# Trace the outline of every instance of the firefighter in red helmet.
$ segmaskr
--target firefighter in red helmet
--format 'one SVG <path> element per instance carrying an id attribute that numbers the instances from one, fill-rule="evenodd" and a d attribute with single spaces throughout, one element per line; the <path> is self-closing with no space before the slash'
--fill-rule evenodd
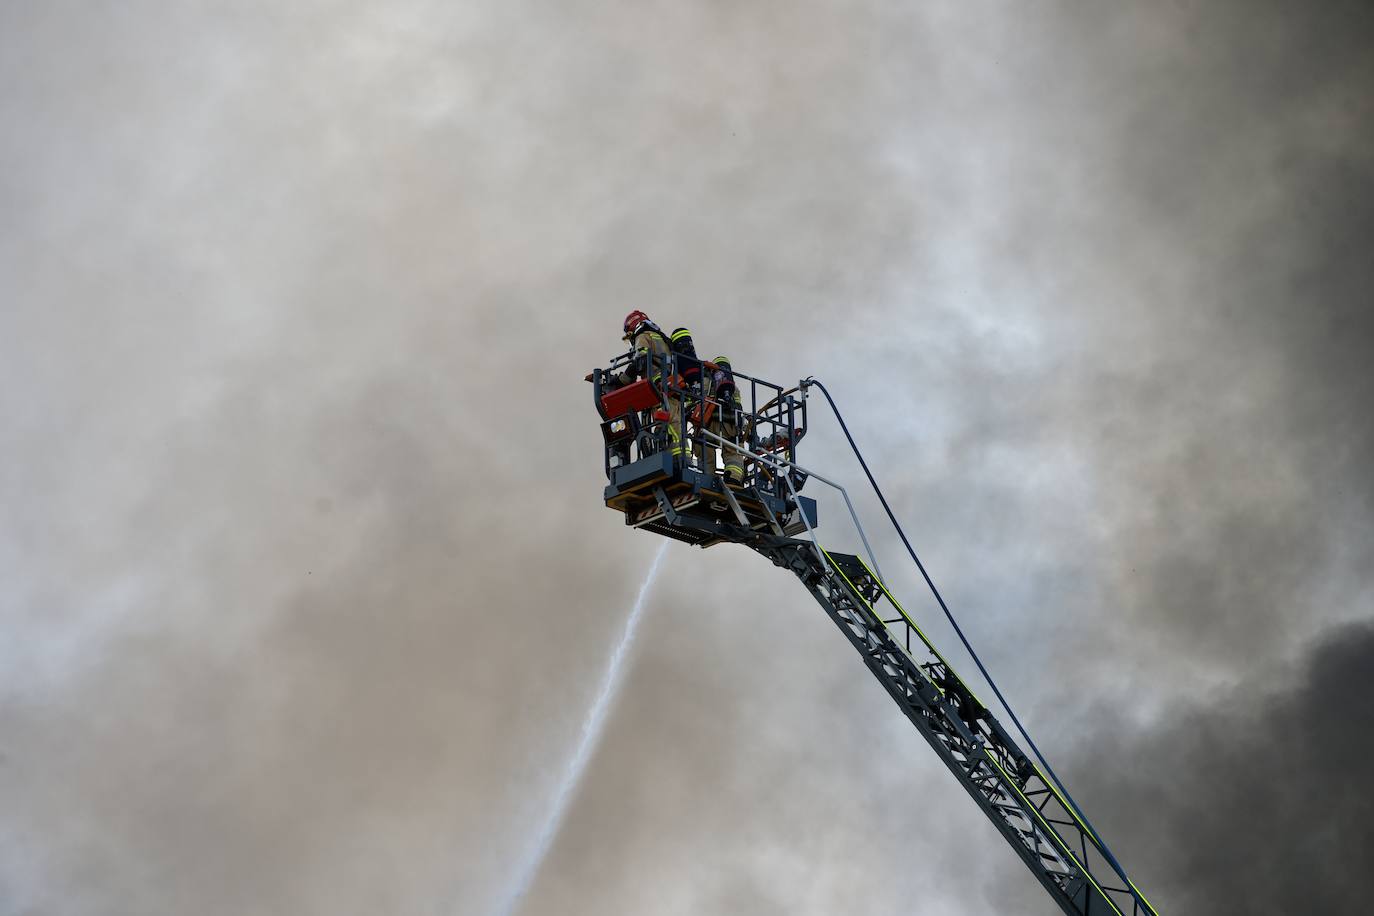
<path id="1" fill-rule="evenodd" d="M 631 342 L 634 349 L 634 356 L 625 372 L 615 377 L 620 385 L 628 384 L 640 377 L 647 378 L 666 398 L 669 413 L 668 429 L 671 454 L 678 459 L 685 454 L 686 448 L 682 440 L 682 404 L 680 396 L 668 391 L 665 383 L 671 362 L 671 348 L 665 334 L 640 310 L 634 310 L 627 315 L 624 322 L 624 339 Z"/>

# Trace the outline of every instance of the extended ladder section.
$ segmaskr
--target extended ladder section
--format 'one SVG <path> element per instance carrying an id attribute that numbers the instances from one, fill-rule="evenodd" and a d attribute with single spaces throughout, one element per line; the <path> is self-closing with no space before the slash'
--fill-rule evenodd
<path id="1" fill-rule="evenodd" d="M 1106 848 L 1064 794 L 1021 749 L 885 587 L 867 537 L 844 487 L 796 463 L 796 445 L 806 431 L 805 383 L 790 390 L 735 372 L 744 399 L 716 397 L 718 392 L 682 382 L 677 357 L 628 353 L 590 374 L 605 444 L 605 505 L 623 515 L 626 525 L 706 548 L 723 543 L 741 543 L 796 575 L 861 655 L 864 663 L 1065 913 L 1080 916 L 1158 916 L 1138 890 L 1123 878 Z M 838 490 L 873 566 L 854 555 L 827 552 L 816 539 L 817 503 L 797 492 L 811 479 Z M 722 483 L 717 457 L 731 454 L 747 464 L 743 482 L 734 490 Z"/>
<path id="2" fill-rule="evenodd" d="M 1098 840 L 983 705 L 864 562 L 854 555 L 827 552 L 809 541 L 776 539 L 772 544 L 754 543 L 750 547 L 795 574 L 862 657 L 867 667 L 1066 914 L 1086 916 L 1155 916 L 1154 911 L 1140 905 L 1106 862 Z M 930 656 L 925 662 L 916 662 L 912 648 Z M 888 617 L 878 607 L 885 598 Z"/>

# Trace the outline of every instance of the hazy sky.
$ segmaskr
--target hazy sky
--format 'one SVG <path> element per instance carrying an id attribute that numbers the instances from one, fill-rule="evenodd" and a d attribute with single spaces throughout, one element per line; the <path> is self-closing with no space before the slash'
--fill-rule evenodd
<path id="1" fill-rule="evenodd" d="M 788 382 L 813 373 L 828 382 L 933 574 L 1052 762 L 1161 913 L 1362 913 L 1361 873 L 1374 858 L 1374 796 L 1363 777 L 1374 731 L 1374 16 L 1357 2 L 1060 3 L 710 2 L 12 2 L 0 6 L 0 477 L 0 914 L 487 914 L 501 897 L 549 802 L 656 542 L 601 507 L 600 439 L 584 373 L 617 351 L 621 317 L 636 306 L 750 372 Z M 743 549 L 670 547 L 605 737 L 523 911 L 527 914 L 1052 913 L 1050 901 L 792 578 Z M 859 500 L 895 589 L 966 674 L 971 670 L 867 496 Z M 857 488 L 862 480 L 835 427 L 818 413 L 804 458 Z M 820 532 L 839 550 L 859 546 L 828 503 Z"/>

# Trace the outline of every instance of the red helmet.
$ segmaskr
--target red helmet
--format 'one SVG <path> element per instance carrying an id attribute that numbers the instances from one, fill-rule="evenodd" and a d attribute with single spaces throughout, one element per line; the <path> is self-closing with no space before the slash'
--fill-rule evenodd
<path id="1" fill-rule="evenodd" d="M 640 310 L 634 310 L 627 315 L 624 321 L 624 335 L 627 339 L 632 337 L 637 332 L 641 325 L 649 321 L 648 316 Z"/>

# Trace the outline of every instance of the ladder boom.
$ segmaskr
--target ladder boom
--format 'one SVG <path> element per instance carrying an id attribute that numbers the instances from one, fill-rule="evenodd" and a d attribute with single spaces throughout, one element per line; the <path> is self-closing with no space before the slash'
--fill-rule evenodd
<path id="1" fill-rule="evenodd" d="M 796 464 L 796 446 L 808 428 L 804 383 L 790 390 L 734 371 L 735 394 L 727 398 L 708 387 L 686 383 L 675 354 L 646 356 L 641 380 L 625 385 L 626 370 L 636 357 L 628 352 L 589 374 L 604 439 L 605 505 L 623 515 L 626 525 L 705 548 L 724 543 L 742 544 L 796 575 L 863 658 L 863 662 L 1060 907 L 1069 916 L 1158 916 L 1142 895 L 1123 878 L 1107 850 L 1067 798 L 1028 757 L 885 587 L 881 576 L 855 555 L 826 552 L 815 538 L 817 503 L 798 492 L 812 476 L 839 491 L 871 558 L 867 537 L 843 487 Z M 718 474 L 718 455 L 747 465 L 734 490 Z"/>
<path id="2" fill-rule="evenodd" d="M 1103 856 L 1097 839 L 956 673 L 858 556 L 825 551 L 809 541 L 773 538 L 773 544 L 753 543 L 748 546 L 796 575 L 861 656 L 870 671 L 1065 913 L 1077 916 L 1155 916 L 1153 910 L 1140 906 L 1128 889 L 1113 885 L 1118 880 Z M 911 653 L 913 637 L 933 655 L 932 661 L 917 663 Z M 876 608 L 883 597 L 892 605 L 893 615 L 885 619 Z"/>

